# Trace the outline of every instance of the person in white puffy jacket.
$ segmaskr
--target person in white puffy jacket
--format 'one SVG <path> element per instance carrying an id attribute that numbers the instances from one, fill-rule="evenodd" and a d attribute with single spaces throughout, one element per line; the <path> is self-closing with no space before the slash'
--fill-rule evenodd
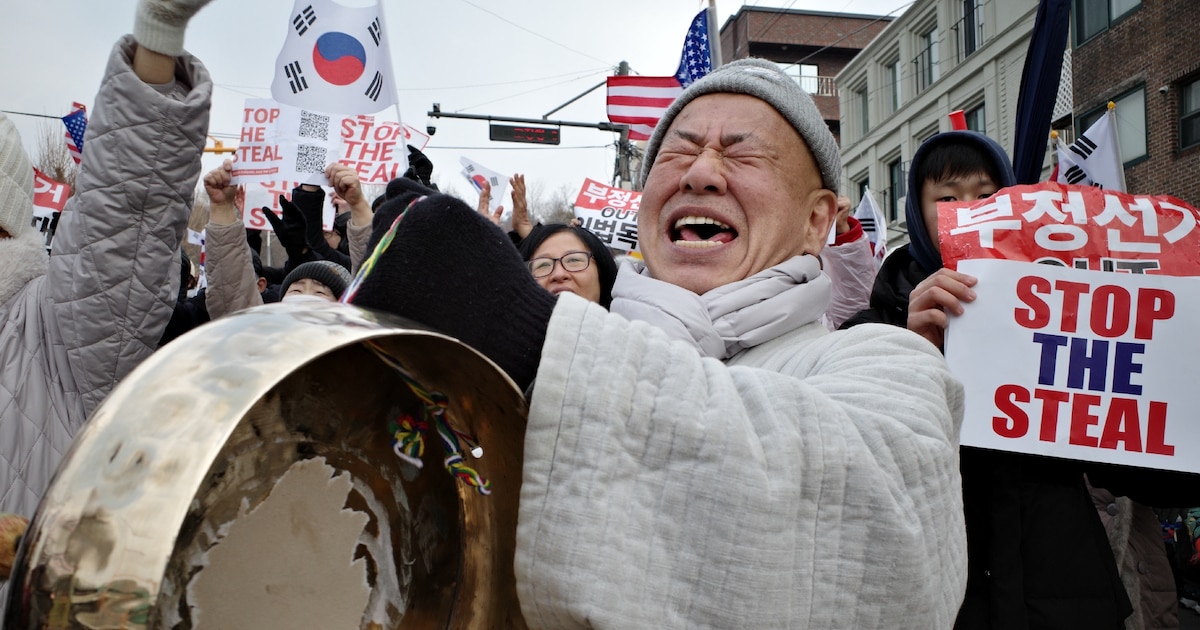
<path id="1" fill-rule="evenodd" d="M 31 228 L 33 172 L 14 125 L 0 114 L 0 511 L 31 517 L 74 435 L 117 383 L 155 350 L 171 315 L 178 292 L 181 244 L 189 217 L 208 127 L 212 81 L 202 62 L 182 50 L 186 23 L 209 0 L 140 0 L 132 32 L 115 43 L 90 116 L 75 190 L 62 215 L 48 256 L 41 235 Z"/>
<path id="2" fill-rule="evenodd" d="M 966 555 L 958 456 L 963 391 L 935 348 L 911 331 L 875 325 L 831 332 L 820 322 L 830 303 L 833 282 L 817 261 L 834 219 L 841 168 L 837 145 L 810 97 L 775 64 L 752 58 L 728 63 L 692 84 L 669 106 L 646 147 L 638 235 L 645 266 L 623 260 L 613 290 L 611 311 L 568 292 L 552 296 L 535 283 L 503 232 L 458 199 L 433 194 L 409 206 L 346 299 L 352 304 L 396 313 L 456 337 L 495 361 L 529 396 L 514 572 L 522 612 L 529 628 L 951 628 L 965 592 Z"/>

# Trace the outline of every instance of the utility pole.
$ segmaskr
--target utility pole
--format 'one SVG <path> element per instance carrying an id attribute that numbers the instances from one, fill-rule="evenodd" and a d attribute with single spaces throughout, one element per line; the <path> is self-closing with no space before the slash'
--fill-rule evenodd
<path id="1" fill-rule="evenodd" d="M 634 148 L 629 139 L 629 128 L 625 125 L 617 142 L 617 156 L 614 171 L 614 186 L 625 189 L 632 189 L 634 185 L 631 165 L 634 155 Z M 627 76 L 630 71 L 629 64 L 623 60 L 618 64 L 617 76 Z"/>

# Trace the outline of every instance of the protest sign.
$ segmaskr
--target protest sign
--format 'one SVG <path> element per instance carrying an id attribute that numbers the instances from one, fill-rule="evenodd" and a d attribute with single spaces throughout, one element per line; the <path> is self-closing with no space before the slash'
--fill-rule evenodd
<path id="1" fill-rule="evenodd" d="M 1200 459 L 1185 456 L 1200 445 L 1200 424 L 1182 415 L 1200 403 L 1200 392 L 1182 377 L 1200 345 L 1185 318 L 1200 305 L 1200 213 L 1180 200 L 1166 196 L 1132 195 L 1090 187 L 1049 183 L 1010 187 L 977 202 L 939 204 L 939 234 L 945 266 L 979 277 L 974 303 L 964 303 L 964 315 L 951 318 L 945 345 L 947 362 L 966 387 L 967 408 L 960 441 L 964 445 L 1084 460 L 1200 473 Z"/>
<path id="2" fill-rule="evenodd" d="M 66 184 L 55 181 L 34 167 L 33 225 L 37 230 L 45 235 L 45 246 L 49 249 L 58 222 L 70 194 L 70 187 Z"/>
<path id="3" fill-rule="evenodd" d="M 278 216 L 281 216 L 282 208 L 279 202 L 279 195 L 290 201 L 293 189 L 300 184 L 296 182 L 278 181 L 247 183 L 244 188 L 245 194 L 243 205 L 243 222 L 248 229 L 255 229 L 273 231 L 272 226 L 263 214 L 264 208 L 268 208 Z M 333 229 L 333 223 L 336 210 L 332 203 L 332 196 L 327 189 L 322 214 L 323 230 L 328 231 Z"/>
<path id="4" fill-rule="evenodd" d="M 581 226 L 593 233 L 610 248 L 630 252 L 637 252 L 637 219 L 641 193 L 613 187 L 590 179 L 586 179 L 575 202 L 575 215 L 581 222 Z"/>
<path id="5" fill-rule="evenodd" d="M 1108 273 L 1006 260 L 968 260 L 959 262 L 959 270 L 977 277 L 976 301 L 964 304 L 964 315 L 953 318 L 947 335 L 946 358 L 952 372 L 965 384 L 966 405 L 960 441 L 963 445 L 1100 462 L 1200 473 L 1200 426 L 1193 411 L 1200 407 L 1200 391 L 1188 366 L 1195 362 L 1200 342 L 1189 319 L 1200 307 L 1200 279 L 1123 273 Z"/>
<path id="6" fill-rule="evenodd" d="M 374 184 L 383 185 L 402 175 L 408 167 L 408 143 L 423 150 L 430 137 L 410 126 L 394 122 L 377 121 L 370 115 L 342 115 L 311 111 L 284 105 L 268 99 L 246 99 L 240 142 L 234 156 L 233 180 L 235 184 L 285 181 L 323 185 L 327 184 L 324 172 L 329 164 L 336 162 L 353 168 L 364 185 Z"/>
<path id="7" fill-rule="evenodd" d="M 70 194 L 70 187 L 66 184 L 55 181 L 34 167 L 34 183 L 33 214 L 35 218 L 52 218 L 54 214 L 61 212 L 65 206 Z"/>

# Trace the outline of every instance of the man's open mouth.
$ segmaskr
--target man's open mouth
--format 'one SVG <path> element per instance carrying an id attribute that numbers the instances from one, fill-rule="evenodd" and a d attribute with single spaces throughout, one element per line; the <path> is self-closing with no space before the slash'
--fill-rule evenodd
<path id="1" fill-rule="evenodd" d="M 671 232 L 671 239 L 674 244 L 689 247 L 701 248 L 714 247 L 730 242 L 737 237 L 737 232 L 728 225 L 711 217 L 687 216 L 681 218 L 676 221 Z"/>

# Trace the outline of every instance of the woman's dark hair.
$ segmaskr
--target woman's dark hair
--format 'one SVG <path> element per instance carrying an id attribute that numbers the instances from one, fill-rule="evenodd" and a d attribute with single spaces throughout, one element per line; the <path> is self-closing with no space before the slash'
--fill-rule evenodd
<path id="1" fill-rule="evenodd" d="M 599 302 L 606 309 L 610 307 L 612 300 L 612 290 L 617 274 L 617 264 L 612 254 L 605 244 L 595 235 L 584 228 L 559 223 L 557 224 L 537 225 L 521 243 L 519 249 L 523 260 L 529 261 L 537 250 L 546 239 L 560 232 L 568 232 L 576 236 L 586 245 L 593 257 L 593 262 L 597 269 L 601 290 Z"/>

